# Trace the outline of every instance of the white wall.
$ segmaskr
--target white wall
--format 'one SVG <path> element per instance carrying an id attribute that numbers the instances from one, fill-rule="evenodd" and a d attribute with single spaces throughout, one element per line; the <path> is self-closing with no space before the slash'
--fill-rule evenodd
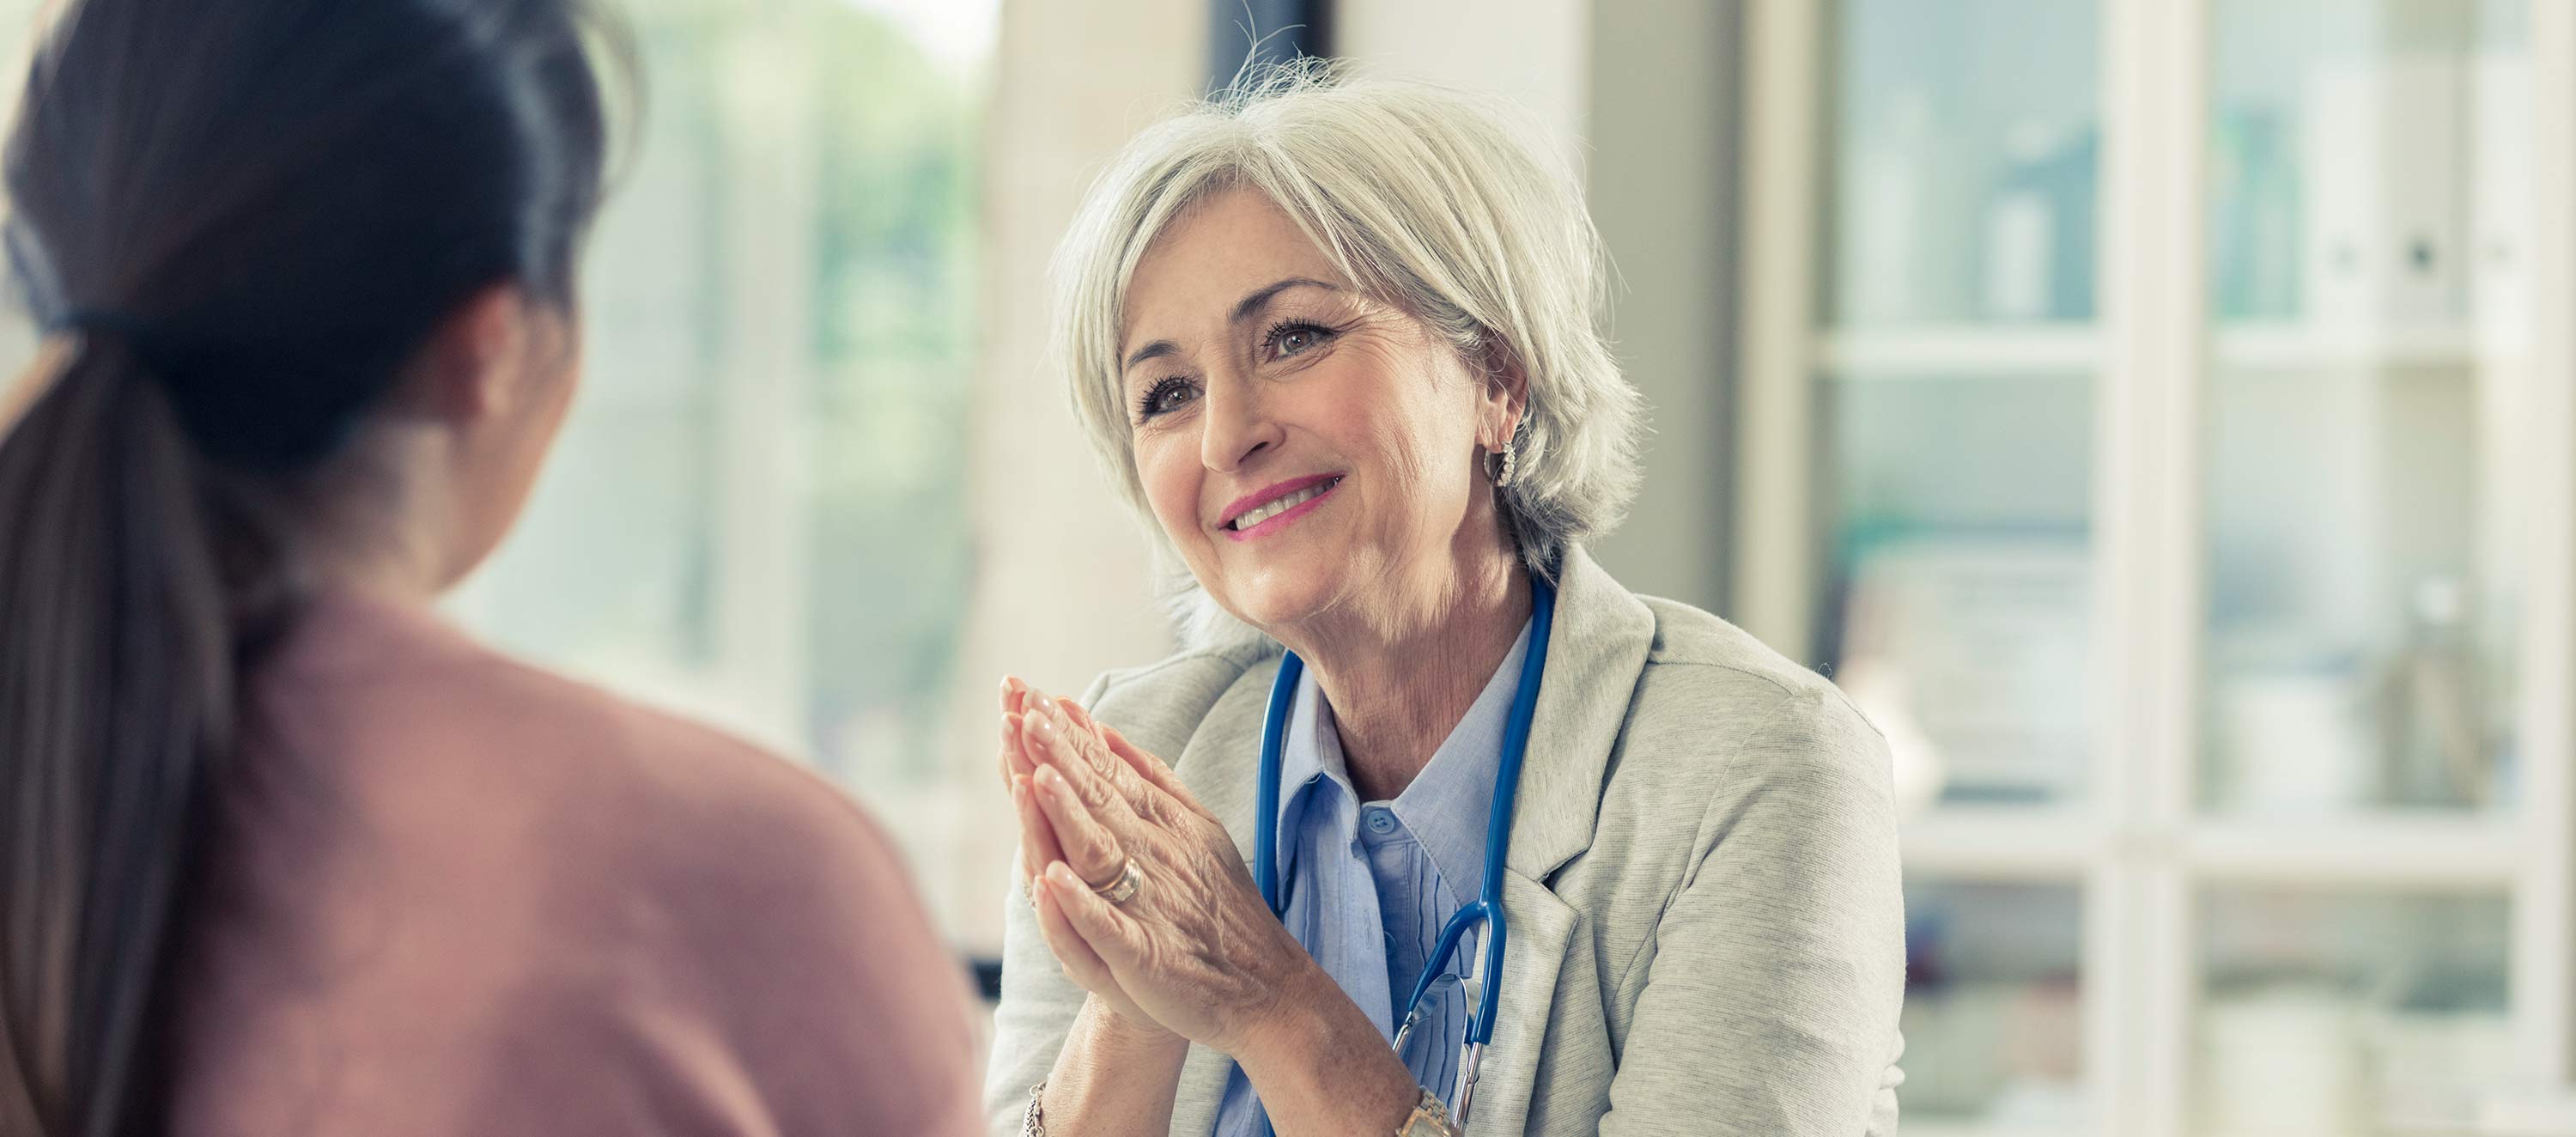
<path id="1" fill-rule="evenodd" d="M 1581 161 L 1590 37 L 1589 0 L 1340 0 L 1334 12 L 1333 51 L 1373 73 L 1434 81 L 1492 92 L 1513 98 L 1537 116 L 1568 155 Z"/>
<path id="2" fill-rule="evenodd" d="M 1735 116 L 1739 90 L 1733 50 L 1741 10 L 1736 0 L 1593 0 L 1586 131 L 1592 153 L 1588 191 L 1593 214 L 1617 269 L 1613 331 L 1618 361 L 1651 405 L 1644 487 L 1628 522 L 1595 550 L 1605 566 L 1632 590 L 1681 600 L 1725 614 L 1731 371 L 1734 349 Z"/>
<path id="3" fill-rule="evenodd" d="M 1117 4 L 1065 4 L 1047 0 L 1005 0 L 987 139 L 983 328 L 969 460 L 978 578 L 957 673 L 950 758 L 967 769 L 958 783 L 960 854 L 952 863 L 914 865 L 938 907 L 950 896 L 991 897 L 940 913 L 968 947 L 996 948 L 1011 845 L 983 838 L 1014 831 L 994 767 L 999 745 L 997 682 L 1011 672 L 1057 693 L 1077 695 L 1103 669 L 1153 662 L 1174 650 L 1167 623 L 1153 603 L 1145 537 L 1117 503 L 1076 426 L 1060 379 L 1045 363 L 1047 261 L 1091 178 L 1134 133 L 1201 88 L 1206 38 L 1204 0 L 1124 0 Z"/>

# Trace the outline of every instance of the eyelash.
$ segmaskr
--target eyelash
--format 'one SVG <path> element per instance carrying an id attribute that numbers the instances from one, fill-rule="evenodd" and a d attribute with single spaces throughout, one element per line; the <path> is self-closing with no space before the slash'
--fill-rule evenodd
<path id="1" fill-rule="evenodd" d="M 1140 421 L 1153 418 L 1165 411 L 1157 406 L 1165 392 L 1176 387 L 1186 388 L 1189 384 L 1187 380 L 1177 376 L 1163 378 L 1148 388 L 1140 401 L 1138 409 Z"/>
<path id="2" fill-rule="evenodd" d="M 1260 340 L 1263 351 L 1274 351 L 1283 337 L 1302 332 L 1313 336 L 1316 342 L 1294 354 L 1303 354 L 1332 335 L 1334 330 L 1306 321 L 1290 320 L 1273 325 Z M 1187 380 L 1179 376 L 1169 376 L 1151 385 L 1140 398 L 1137 417 L 1140 422 L 1156 417 L 1171 408 L 1160 408 L 1159 404 L 1166 392 L 1189 385 Z"/>
<path id="3" fill-rule="evenodd" d="M 1287 320 L 1274 325 L 1263 337 L 1261 344 L 1265 350 L 1275 349 L 1282 338 L 1292 333 L 1301 332 L 1311 333 L 1318 343 L 1332 334 L 1331 330 L 1310 322 L 1295 320 Z M 1311 344 L 1307 350 L 1313 349 Z"/>

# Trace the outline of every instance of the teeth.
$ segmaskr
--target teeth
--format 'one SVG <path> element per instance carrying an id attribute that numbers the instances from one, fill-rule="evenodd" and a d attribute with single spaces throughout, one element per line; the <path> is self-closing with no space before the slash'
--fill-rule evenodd
<path id="1" fill-rule="evenodd" d="M 1249 529 L 1287 510 L 1318 497 L 1339 483 L 1337 478 L 1290 494 L 1240 515 L 1231 526 L 1238 531 Z"/>

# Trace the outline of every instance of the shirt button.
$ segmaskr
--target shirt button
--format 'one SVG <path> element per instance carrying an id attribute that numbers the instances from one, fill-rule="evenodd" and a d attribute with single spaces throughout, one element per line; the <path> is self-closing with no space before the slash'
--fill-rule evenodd
<path id="1" fill-rule="evenodd" d="M 1382 835 L 1394 832 L 1397 827 L 1397 820 L 1390 809 L 1379 806 L 1369 806 L 1363 810 L 1365 824 L 1372 832 Z"/>

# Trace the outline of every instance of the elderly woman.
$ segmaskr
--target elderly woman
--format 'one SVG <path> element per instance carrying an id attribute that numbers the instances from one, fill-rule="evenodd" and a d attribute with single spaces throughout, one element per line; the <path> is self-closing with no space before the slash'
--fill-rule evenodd
<path id="1" fill-rule="evenodd" d="M 1472 1092 L 1472 1134 L 1725 1133 L 1851 1137 L 1894 1130 L 1903 952 L 1894 816 L 1883 741 L 1835 689 L 1707 612 L 1627 592 L 1584 552 L 1632 496 L 1640 401 L 1605 349 L 1604 260 L 1573 183 L 1501 109 L 1450 91 L 1297 73 L 1225 97 L 1146 131 L 1095 186 L 1061 252 L 1059 325 L 1075 407 L 1123 490 L 1185 573 L 1192 649 L 1151 666 L 1104 675 L 1078 704 L 1005 682 L 1000 764 L 1022 824 L 1022 886 L 1013 894 L 987 1108 L 993 1134 L 1441 1134 Z M 1451 917 L 1497 891 L 1498 912 L 1440 952 Z M 1462 1045 L 1480 1011 L 1491 1034 L 1479 1071 Z M 1427 987 L 1411 1029 L 1393 1046 L 1420 978 Z"/>

